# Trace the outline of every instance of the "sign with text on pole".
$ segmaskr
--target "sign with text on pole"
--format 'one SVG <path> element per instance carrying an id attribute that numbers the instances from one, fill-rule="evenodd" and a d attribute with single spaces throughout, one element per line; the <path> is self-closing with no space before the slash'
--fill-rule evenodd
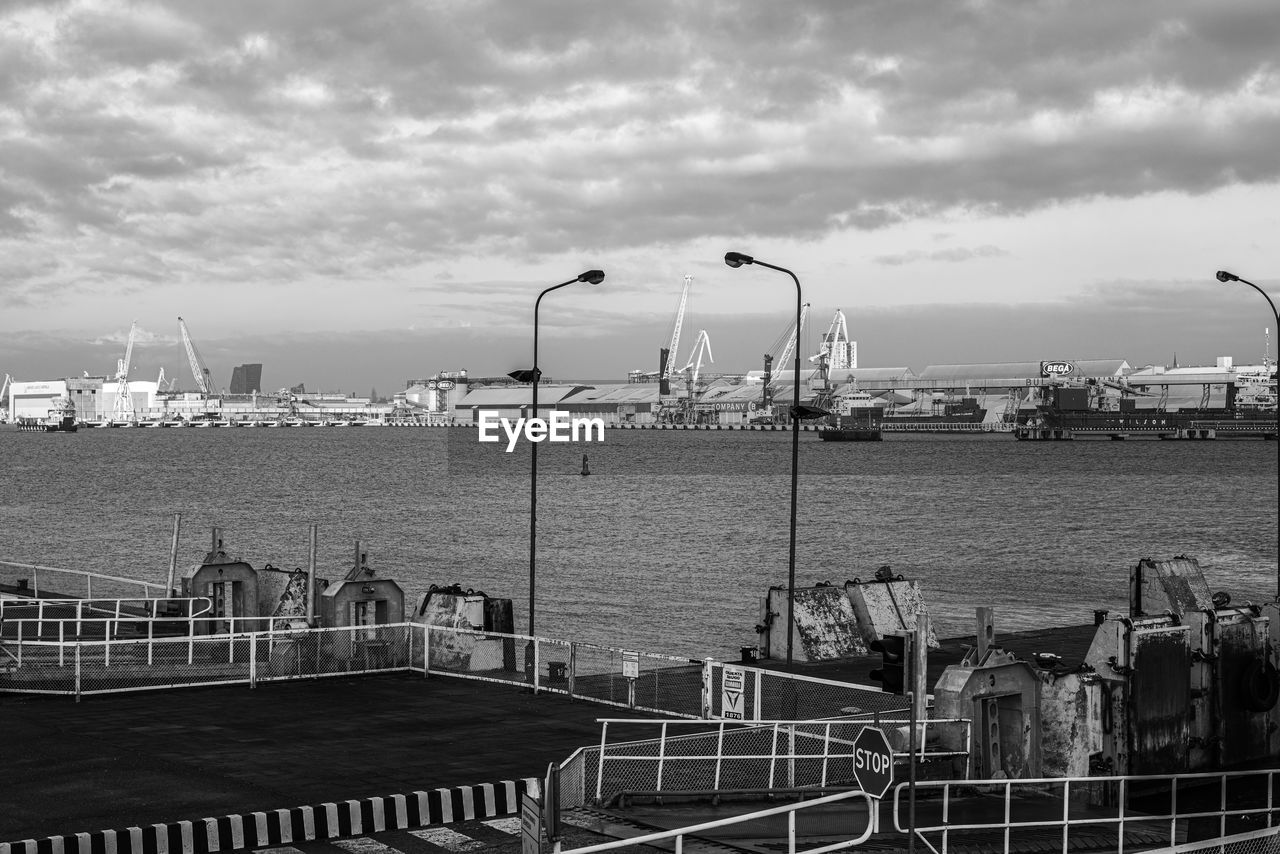
<path id="1" fill-rule="evenodd" d="M 742 668 L 730 665 L 723 665 L 722 678 L 721 718 L 729 720 L 744 720 L 745 672 Z"/>
<path id="2" fill-rule="evenodd" d="M 522 843 L 521 848 L 522 854 L 542 854 L 542 811 L 540 798 L 535 793 L 527 791 L 522 794 L 521 811 L 521 833 Z"/>
<path id="3" fill-rule="evenodd" d="M 866 725 L 855 738 L 852 745 L 854 754 L 854 775 L 860 789 L 872 798 L 881 799 L 893 783 L 894 774 L 893 751 L 882 729 Z"/>
<path id="4" fill-rule="evenodd" d="M 639 676 L 639 666 L 638 653 L 634 652 L 622 651 L 623 676 L 628 679 L 637 679 Z"/>

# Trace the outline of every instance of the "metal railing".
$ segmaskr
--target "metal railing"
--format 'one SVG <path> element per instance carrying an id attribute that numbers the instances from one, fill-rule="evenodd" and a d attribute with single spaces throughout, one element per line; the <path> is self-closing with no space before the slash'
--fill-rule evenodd
<path id="1" fill-rule="evenodd" d="M 162 598 L 170 595 L 163 585 L 94 572 L 6 561 L 0 561 L 0 585 L 12 586 L 24 595 L 40 596 L 43 590 L 53 596 L 65 596 L 93 598 L 95 593 L 99 596 L 133 598 Z"/>
<path id="2" fill-rule="evenodd" d="M 629 792 L 682 792 L 735 789 L 826 787 L 854 782 L 854 740 L 866 725 L 886 726 L 896 736 L 896 720 L 872 718 L 855 720 L 739 722 L 601 719 L 601 741 L 591 752 L 580 751 L 572 761 L 594 767 L 594 791 L 586 789 L 587 775 L 581 770 L 570 771 L 569 776 L 583 781 L 583 792 L 561 793 L 576 805 L 584 805 L 590 796 L 595 804 L 607 803 Z M 968 751 L 937 750 L 938 734 L 943 729 L 957 729 L 956 739 L 968 743 L 972 723 L 966 719 L 929 719 L 918 723 L 924 735 L 916 755 L 918 761 L 960 760 L 967 772 Z M 896 759 L 908 758 L 906 736 L 890 740 Z M 610 735 L 621 732 L 629 736 L 626 741 L 610 743 Z"/>
<path id="3" fill-rule="evenodd" d="M 1128 849 L 1182 845 L 1190 835 L 1205 840 L 1221 839 L 1235 833 L 1275 827 L 1280 821 L 1280 809 L 1275 800 L 1280 769 L 1162 775 L 981 780 L 927 781 L 915 783 L 917 814 L 915 830 L 927 843 L 927 834 L 938 834 L 941 845 L 929 847 L 945 854 L 952 842 L 976 833 L 989 843 L 991 833 L 1002 833 L 1004 854 L 1008 854 L 1030 836 L 1043 846 L 1053 836 L 1064 854 L 1072 848 L 1072 834 L 1107 832 L 1121 854 Z M 893 812 L 896 829 L 905 833 L 903 804 L 908 787 L 904 782 L 894 788 Z M 989 814 L 981 821 L 964 820 L 976 802 Z M 1140 831 L 1146 838 L 1136 843 L 1129 838 Z"/>
<path id="4" fill-rule="evenodd" d="M 674 839 L 674 854 L 682 854 L 685 836 L 704 835 L 716 830 L 781 815 L 787 815 L 787 854 L 821 854 L 853 847 L 865 842 L 873 832 L 872 816 L 874 809 L 871 797 L 860 791 L 849 791 L 736 816 L 728 817 L 672 830 L 664 831 L 577 848 L 564 850 L 561 854 L 587 854 L 655 843 Z M 859 835 L 851 839 L 807 849 L 802 852 L 797 848 L 796 816 L 798 812 L 850 800 L 860 797 L 866 806 L 868 820 L 866 826 Z"/>
<path id="5" fill-rule="evenodd" d="M 194 631 L 194 622 L 212 611 L 212 601 L 206 597 L 179 598 L 175 597 L 137 599 L 131 597 L 110 599 L 24 598 L 0 600 L 0 636 L 18 641 L 42 639 L 47 631 L 56 630 L 59 641 L 66 642 L 68 625 L 73 639 L 78 638 L 88 629 L 96 629 L 95 636 L 110 637 L 113 627 L 118 636 L 122 623 L 133 628 L 144 623 L 187 624 L 189 631 Z M 174 611 L 183 616 L 163 616 Z"/>
<path id="6" fill-rule="evenodd" d="M 421 659 L 421 634 L 408 624 L 267 631 L 128 640 L 28 641 L 8 648 L 15 658 L 7 672 L 0 670 L 0 690 L 27 693 L 80 695 L 240 683 L 253 687 L 259 682 L 408 670 L 415 659 Z"/>

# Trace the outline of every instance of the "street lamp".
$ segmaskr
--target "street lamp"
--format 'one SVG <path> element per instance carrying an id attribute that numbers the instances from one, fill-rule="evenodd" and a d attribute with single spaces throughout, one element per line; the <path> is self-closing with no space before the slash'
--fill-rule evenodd
<path id="1" fill-rule="evenodd" d="M 1280 601 L 1280 359 L 1276 364 L 1277 395 L 1277 431 L 1276 435 L 1278 476 L 1277 559 L 1277 601 Z M 1280 331 L 1280 314 L 1270 296 L 1257 285 L 1232 273 L 1220 269 L 1216 274 L 1217 280 L 1224 283 L 1231 282 L 1240 282 L 1253 288 L 1265 298 L 1272 311 L 1277 330 Z"/>
<path id="2" fill-rule="evenodd" d="M 798 475 L 799 425 L 800 419 L 819 417 L 826 414 L 822 409 L 800 406 L 800 351 L 799 340 L 802 306 L 802 296 L 801 285 L 796 275 L 790 270 L 761 261 L 743 253 L 727 252 L 724 257 L 725 264 L 733 268 L 754 264 L 785 273 L 794 280 L 796 291 L 796 326 L 797 344 L 795 351 L 793 385 L 793 402 L 790 410 L 792 431 L 790 526 L 790 540 L 789 547 L 786 664 L 788 670 L 792 668 L 793 658 L 795 569 Z"/>
<path id="3" fill-rule="evenodd" d="M 604 281 L 605 273 L 600 270 L 587 270 L 573 279 L 543 290 L 535 302 L 533 332 L 533 368 L 511 372 L 509 376 L 518 381 L 532 383 L 531 418 L 537 418 L 538 408 L 537 396 L 540 373 L 538 366 L 538 319 L 541 300 L 546 294 L 563 287 L 580 282 L 596 285 Z M 537 454 L 538 442 L 530 442 L 531 461 L 529 560 L 529 582 L 528 633 L 532 639 L 535 634 L 536 529 L 537 525 Z M 532 662 L 532 642 L 525 662 L 527 670 Z"/>

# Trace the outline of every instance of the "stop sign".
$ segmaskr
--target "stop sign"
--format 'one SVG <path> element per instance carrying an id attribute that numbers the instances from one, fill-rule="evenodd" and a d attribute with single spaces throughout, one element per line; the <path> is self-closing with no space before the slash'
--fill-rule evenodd
<path id="1" fill-rule="evenodd" d="M 880 728 L 865 726 L 853 740 L 854 775 L 859 787 L 867 794 L 877 799 L 883 797 L 893 783 L 894 771 L 892 750 L 887 738 Z"/>

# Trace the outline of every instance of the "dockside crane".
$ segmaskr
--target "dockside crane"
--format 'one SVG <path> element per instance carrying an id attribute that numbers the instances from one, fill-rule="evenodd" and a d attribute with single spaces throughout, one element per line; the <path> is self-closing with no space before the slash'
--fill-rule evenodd
<path id="1" fill-rule="evenodd" d="M 798 322 L 792 329 L 789 338 L 780 355 L 775 359 L 775 363 L 779 365 L 779 370 L 784 370 L 789 363 L 792 355 L 797 345 L 798 338 L 806 321 L 808 312 L 810 307 L 810 303 L 805 303 L 802 307 L 801 313 Z"/>
<path id="2" fill-rule="evenodd" d="M 818 353 L 809 357 L 810 361 L 825 365 L 827 370 L 842 370 L 857 368 L 856 342 L 850 341 L 845 314 L 838 308 L 827 332 L 823 337 Z"/>
<path id="3" fill-rule="evenodd" d="M 210 372 L 200 355 L 182 317 L 177 317 L 183 342 L 188 356 L 189 362 L 198 390 L 207 397 L 216 396 Z"/>
<path id="4" fill-rule="evenodd" d="M 689 385 L 691 392 L 697 385 L 704 355 L 705 355 L 709 363 L 714 363 L 708 333 L 704 330 L 700 330 L 688 362 L 682 370 L 688 377 Z M 688 373 L 692 368 L 692 374 Z"/>
<path id="5" fill-rule="evenodd" d="M 669 384 L 677 354 L 683 320 L 687 305 L 693 275 L 685 275 L 681 296 L 675 319 L 669 346 L 660 351 L 659 396 L 666 396 L 670 394 Z"/>
<path id="6" fill-rule="evenodd" d="M 128 374 L 130 369 L 132 351 L 136 335 L 136 320 L 131 325 L 123 359 L 118 360 L 115 379 L 117 384 L 117 393 L 113 409 L 112 420 L 119 422 L 131 422 L 136 420 L 136 414 L 134 410 L 128 380 Z"/>
<path id="7" fill-rule="evenodd" d="M 7 396 L 9 388 L 12 383 L 12 377 L 6 373 L 4 377 L 3 383 L 0 387 L 0 423 L 6 423 L 9 416 L 9 408 Z"/>

